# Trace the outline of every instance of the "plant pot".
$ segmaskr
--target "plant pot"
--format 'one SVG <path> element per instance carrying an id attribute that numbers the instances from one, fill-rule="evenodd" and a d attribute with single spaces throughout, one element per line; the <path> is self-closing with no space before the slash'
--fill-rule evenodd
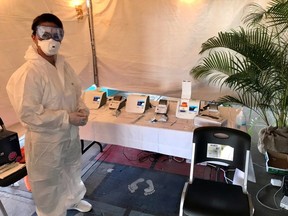
<path id="1" fill-rule="evenodd" d="M 266 171 L 269 173 L 276 174 L 287 175 L 288 173 L 288 154 L 281 153 L 272 151 L 268 149 L 265 155 L 266 161 Z"/>
<path id="2" fill-rule="evenodd" d="M 288 154 L 288 128 L 286 127 L 282 128 L 272 127 L 274 126 L 271 126 L 264 128 L 259 131 L 258 149 L 261 153 L 265 154 L 268 150 L 281 153 Z"/>

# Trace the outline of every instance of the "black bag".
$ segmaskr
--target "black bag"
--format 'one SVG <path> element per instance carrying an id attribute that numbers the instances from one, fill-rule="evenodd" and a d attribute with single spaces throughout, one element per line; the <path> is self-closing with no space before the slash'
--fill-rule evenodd
<path id="1" fill-rule="evenodd" d="M 7 163 L 17 162 L 21 160 L 22 158 L 20 147 L 20 145 L 18 135 L 17 133 L 12 131 L 6 130 L 6 128 L 1 118 L 0 119 L 0 125 L 2 129 L 0 131 L 0 166 Z"/>

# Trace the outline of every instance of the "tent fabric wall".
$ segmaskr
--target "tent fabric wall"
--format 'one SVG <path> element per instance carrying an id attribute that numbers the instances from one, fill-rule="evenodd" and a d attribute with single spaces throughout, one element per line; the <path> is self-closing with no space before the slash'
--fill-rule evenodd
<path id="1" fill-rule="evenodd" d="M 93 3 L 94 8 L 102 8 L 95 11 L 94 16 L 94 28 L 96 41 L 99 81 L 100 86 L 104 86 L 117 89 L 170 96 L 180 97 L 182 80 L 192 80 L 193 85 L 192 90 L 192 97 L 196 99 L 204 99 L 208 100 L 215 99 L 219 96 L 227 93 L 227 89 L 221 92 L 217 87 L 207 86 L 207 84 L 197 82 L 190 76 L 189 72 L 199 59 L 199 53 L 202 43 L 211 37 L 216 36 L 219 31 L 225 31 L 240 25 L 244 7 L 254 1 L 248 0 L 148 0 L 143 1 L 121 0 L 115 1 L 111 0 L 103 1 L 94 0 Z M 258 0 L 257 3 L 262 3 Z"/>
<path id="2" fill-rule="evenodd" d="M 91 0 L 93 8 L 94 29 L 99 79 L 99 85 L 115 89 L 146 93 L 180 97 L 182 80 L 189 80 L 193 81 L 192 95 L 194 98 L 213 99 L 226 92 L 220 92 L 219 88 L 209 86 L 204 83 L 197 82 L 191 78 L 189 71 L 196 64 L 200 57 L 198 54 L 202 43 L 209 38 L 216 35 L 220 31 L 225 31 L 240 24 L 240 19 L 246 4 L 253 2 L 253 0 Z M 85 13 L 85 0 L 79 0 L 84 10 L 84 16 L 83 20 L 77 20 L 76 12 L 71 0 L 28 0 L 24 1 L 14 0 L 0 0 L 0 81 L 0 115 L 7 126 L 16 123 L 17 119 L 8 99 L 5 87 L 9 78 L 14 71 L 24 63 L 24 54 L 28 46 L 32 43 L 31 36 L 31 29 L 32 20 L 38 15 L 45 12 L 55 13 L 63 22 L 65 33 L 60 52 L 65 55 L 82 80 L 84 89 L 94 83 L 91 45 L 87 13 Z M 257 2 L 266 5 L 269 0 L 257 0 Z"/>

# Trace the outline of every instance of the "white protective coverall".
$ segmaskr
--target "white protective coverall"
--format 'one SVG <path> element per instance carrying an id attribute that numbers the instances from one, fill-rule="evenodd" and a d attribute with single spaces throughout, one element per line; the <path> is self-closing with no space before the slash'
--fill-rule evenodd
<path id="1" fill-rule="evenodd" d="M 79 136 L 79 127 L 69 124 L 69 117 L 68 113 L 83 109 L 89 111 L 81 99 L 81 90 L 80 83 L 77 76 L 74 71 L 61 55 L 57 55 L 56 67 L 40 56 L 37 52 L 34 47 L 30 46 L 26 52 L 25 57 L 26 61 L 11 77 L 6 87 L 9 98 L 21 122 L 26 127 L 25 140 L 25 153 L 27 169 L 33 197 L 35 203 L 38 216 L 61 216 L 66 215 L 66 211 L 71 205 L 79 202 L 84 196 L 86 189 L 81 179 L 81 148 Z"/>

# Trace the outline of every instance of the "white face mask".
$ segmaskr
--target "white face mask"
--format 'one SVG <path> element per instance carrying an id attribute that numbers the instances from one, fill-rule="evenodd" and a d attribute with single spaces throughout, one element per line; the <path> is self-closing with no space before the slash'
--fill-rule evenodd
<path id="1" fill-rule="evenodd" d="M 44 53 L 48 56 L 52 56 L 57 54 L 61 44 L 60 42 L 56 41 L 51 38 L 52 39 L 46 40 L 38 40 L 38 45 Z"/>

